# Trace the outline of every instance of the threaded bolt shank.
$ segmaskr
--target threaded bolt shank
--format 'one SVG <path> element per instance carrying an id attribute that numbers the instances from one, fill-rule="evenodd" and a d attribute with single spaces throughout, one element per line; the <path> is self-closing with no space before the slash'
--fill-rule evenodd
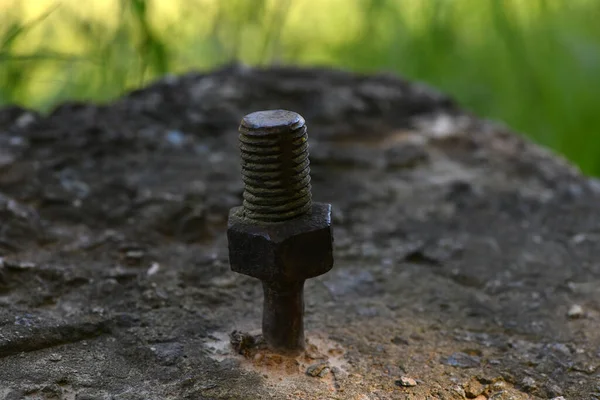
<path id="1" fill-rule="evenodd" d="M 251 113 L 244 117 L 239 128 L 239 136 L 242 164 L 242 173 L 244 185 L 243 206 L 244 216 L 253 221 L 266 223 L 286 221 L 310 212 L 312 205 L 307 131 L 304 119 L 297 113 L 285 110 L 271 110 Z"/>

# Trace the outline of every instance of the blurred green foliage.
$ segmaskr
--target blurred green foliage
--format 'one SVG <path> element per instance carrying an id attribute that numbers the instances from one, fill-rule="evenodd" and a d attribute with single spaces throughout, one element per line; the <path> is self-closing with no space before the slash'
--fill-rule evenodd
<path id="1" fill-rule="evenodd" d="M 106 101 L 167 73 L 180 73 L 193 69 L 203 70 L 236 60 L 255 65 L 278 64 L 329 65 L 362 72 L 395 71 L 409 78 L 424 81 L 452 95 L 465 107 L 482 116 L 504 121 L 513 128 L 562 153 L 579 165 L 584 172 L 600 175 L 600 1 L 594 0 L 126 0 L 45 1 L 0 0 L 0 104 L 16 103 L 46 111 L 59 102 L 69 99 Z"/>

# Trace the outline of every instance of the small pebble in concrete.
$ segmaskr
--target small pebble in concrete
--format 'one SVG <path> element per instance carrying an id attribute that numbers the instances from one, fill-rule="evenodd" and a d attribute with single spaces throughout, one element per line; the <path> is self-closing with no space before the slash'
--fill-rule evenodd
<path id="1" fill-rule="evenodd" d="M 327 362 L 318 362 L 320 363 L 313 364 L 308 367 L 306 371 L 306 375 L 313 377 L 322 377 L 326 376 L 329 372 L 330 368 Z"/>
<path id="2" fill-rule="evenodd" d="M 536 382 L 533 378 L 529 377 L 524 377 L 521 383 L 524 388 L 528 390 L 534 389 L 536 386 Z"/>
<path id="3" fill-rule="evenodd" d="M 415 379 L 409 377 L 403 376 L 398 380 L 396 381 L 396 385 L 404 387 L 413 387 L 417 385 L 417 383 Z"/>
<path id="4" fill-rule="evenodd" d="M 140 250 L 130 250 L 125 253 L 126 260 L 132 262 L 136 262 L 143 258 L 145 254 L 144 251 Z"/>
<path id="5" fill-rule="evenodd" d="M 185 141 L 185 135 L 181 132 L 177 130 L 172 130 L 168 132 L 167 133 L 165 138 L 168 143 L 174 147 L 178 148 L 182 147 Z"/>
<path id="6" fill-rule="evenodd" d="M 453 388 L 452 386 L 452 391 L 459 395 L 461 398 L 465 398 L 466 396 L 465 390 L 460 386 L 454 386 Z"/>
<path id="7" fill-rule="evenodd" d="M 582 306 L 577 304 L 573 304 L 569 309 L 567 313 L 567 316 L 572 319 L 575 319 L 583 317 L 584 313 Z"/>
<path id="8" fill-rule="evenodd" d="M 451 366 L 461 368 L 474 368 L 479 366 L 481 361 L 480 357 L 471 355 L 461 352 L 456 352 L 444 359 L 442 359 L 442 363 Z"/>
<path id="9" fill-rule="evenodd" d="M 484 392 L 485 388 L 477 379 L 473 378 L 472 379 L 463 385 L 463 388 L 467 398 L 475 398 L 480 395 Z"/>
<path id="10" fill-rule="evenodd" d="M 558 399 L 563 393 L 563 389 L 559 386 L 555 384 L 549 383 L 548 382 L 545 386 L 546 391 L 548 395 Z"/>
<path id="11" fill-rule="evenodd" d="M 147 271 L 147 275 L 150 276 L 151 276 L 155 274 L 159 271 L 160 267 L 160 264 L 156 262 L 153 262 Z"/>
<path id="12" fill-rule="evenodd" d="M 36 268 L 37 265 L 35 263 L 23 261 L 13 261 L 7 260 L 1 259 L 3 260 L 0 260 L 1 265 L 2 265 L 8 269 L 15 270 L 27 270 Z"/>
<path id="13" fill-rule="evenodd" d="M 405 338 L 401 336 L 395 336 L 395 337 L 391 339 L 391 341 L 393 344 L 400 345 L 404 345 L 408 346 L 409 345 L 409 341 Z"/>

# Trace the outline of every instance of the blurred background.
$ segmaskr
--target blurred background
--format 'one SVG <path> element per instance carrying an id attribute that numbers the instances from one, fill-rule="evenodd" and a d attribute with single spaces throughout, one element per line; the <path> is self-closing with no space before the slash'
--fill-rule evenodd
<path id="1" fill-rule="evenodd" d="M 283 64 L 332 66 L 360 72 L 393 71 L 411 79 L 424 81 L 455 97 L 462 106 L 481 116 L 500 120 L 519 132 L 563 154 L 588 174 L 600 175 L 600 0 L 57 0 L 0 0 L 0 105 L 17 104 L 46 112 L 63 100 L 107 101 L 129 90 L 146 84 L 167 73 L 177 74 L 195 70 L 205 70 L 235 61 L 256 65 Z"/>

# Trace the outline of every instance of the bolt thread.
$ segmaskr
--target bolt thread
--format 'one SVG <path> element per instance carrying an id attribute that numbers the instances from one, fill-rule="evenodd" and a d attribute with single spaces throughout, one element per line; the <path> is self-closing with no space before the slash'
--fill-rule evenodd
<path id="1" fill-rule="evenodd" d="M 245 217 L 258 222 L 280 222 L 293 219 L 309 212 L 312 205 L 307 131 L 303 117 L 295 113 L 283 110 L 254 112 L 243 119 L 239 129 L 239 137 L 242 165 L 242 175 L 244 184 L 243 207 Z"/>

